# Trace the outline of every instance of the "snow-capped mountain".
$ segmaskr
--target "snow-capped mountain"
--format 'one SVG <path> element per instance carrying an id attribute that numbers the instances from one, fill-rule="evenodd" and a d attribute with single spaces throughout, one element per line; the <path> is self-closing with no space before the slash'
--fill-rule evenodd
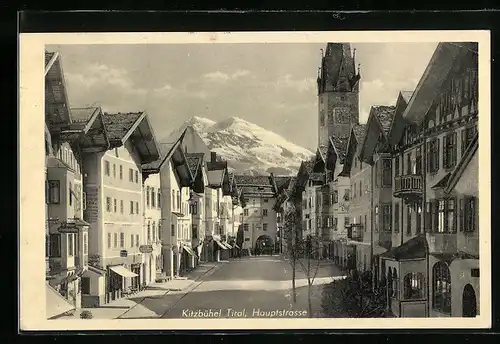
<path id="1" fill-rule="evenodd" d="M 216 123 L 209 119 L 195 116 L 186 121 L 179 129 L 172 132 L 166 142 L 171 142 L 183 132 L 186 127 L 190 126 L 201 138 L 211 151 L 215 151 L 224 159 L 228 161 L 229 167 L 239 174 L 267 175 L 272 172 L 278 175 L 289 175 L 296 174 L 301 162 L 310 158 L 314 153 L 287 140 L 271 131 L 237 117 L 231 117 Z"/>

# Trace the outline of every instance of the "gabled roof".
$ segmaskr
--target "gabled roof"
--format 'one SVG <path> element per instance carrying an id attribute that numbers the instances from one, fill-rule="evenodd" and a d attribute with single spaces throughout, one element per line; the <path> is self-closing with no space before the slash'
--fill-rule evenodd
<path id="1" fill-rule="evenodd" d="M 366 134 L 366 130 L 367 128 L 366 124 L 357 124 L 352 127 L 352 132 L 354 133 L 354 137 L 355 137 L 358 143 L 360 143 L 363 141 Z"/>
<path id="2" fill-rule="evenodd" d="M 166 161 L 170 160 L 172 156 L 176 150 L 180 150 L 181 155 L 185 160 L 185 155 L 180 147 L 180 143 L 183 137 L 184 131 L 179 138 L 175 142 L 171 143 L 159 143 L 160 151 L 160 158 L 152 162 L 148 163 L 142 165 L 142 170 L 146 172 L 154 173 L 158 173 Z"/>
<path id="3" fill-rule="evenodd" d="M 139 123 L 141 119 L 145 117 L 145 112 L 114 113 L 116 114 L 105 113 L 103 117 L 110 141 L 113 142 L 120 141 L 118 142 L 122 143 L 127 139 L 133 130 Z"/>
<path id="4" fill-rule="evenodd" d="M 204 154 L 202 153 L 185 153 L 186 158 L 188 166 L 193 176 L 196 176 L 198 172 L 202 171 L 201 170 L 200 166 L 202 165 Z"/>
<path id="5" fill-rule="evenodd" d="M 367 158 L 371 161 L 371 155 L 375 152 L 375 148 L 379 140 L 381 140 L 382 144 L 386 144 L 390 129 L 394 116 L 395 106 L 384 106 L 372 106 L 369 115 L 366 126 L 366 133 L 363 139 L 360 143 L 359 150 L 360 156 L 363 160 Z"/>
<path id="6" fill-rule="evenodd" d="M 239 175 L 234 175 L 234 177 L 238 186 L 250 185 L 261 186 L 272 186 L 272 182 L 270 178 L 270 176 L 259 176 Z"/>
<path id="7" fill-rule="evenodd" d="M 414 92 L 412 91 L 400 91 L 400 93 L 404 101 L 408 104 Z"/>
<path id="8" fill-rule="evenodd" d="M 341 164 L 343 164 L 344 161 L 346 156 L 347 151 L 347 147 L 349 139 L 348 137 L 344 137 L 330 136 L 329 140 L 331 145 L 334 149 L 336 153 Z"/>
<path id="9" fill-rule="evenodd" d="M 359 125 L 354 125 L 351 129 L 350 135 L 348 141 L 346 152 L 346 156 L 341 174 L 346 175 L 350 173 L 351 164 L 353 148 L 351 147 L 357 147 L 353 154 L 358 153 L 362 147 L 360 143 L 364 140 L 367 128 L 366 124 L 357 124 Z"/>
<path id="10" fill-rule="evenodd" d="M 403 115 L 403 117 L 414 123 L 419 124 L 423 121 L 443 83 L 448 77 L 455 63 L 471 51 L 477 51 L 477 43 L 454 43 L 442 42 L 437 45 L 436 49 L 429 62 L 415 90 Z"/>
<path id="11" fill-rule="evenodd" d="M 428 251 L 426 239 L 424 235 L 417 235 L 417 236 L 407 241 L 401 245 L 393 248 L 386 252 L 381 254 L 380 257 L 392 259 L 397 260 L 395 261 L 414 259 L 425 259 Z"/>
<path id="12" fill-rule="evenodd" d="M 466 149 L 461 159 L 455 169 L 450 176 L 447 183 L 445 190 L 446 193 L 450 193 L 456 185 L 460 179 L 465 169 L 468 165 L 476 153 L 478 149 L 478 134 L 477 132 L 473 139 Z"/>
<path id="13" fill-rule="evenodd" d="M 398 144 L 404 132 L 404 129 L 407 123 L 407 120 L 403 118 L 403 114 L 412 96 L 413 91 L 399 91 L 395 107 L 394 114 L 391 124 L 388 136 L 388 142 L 390 145 L 394 145 Z"/>
<path id="14" fill-rule="evenodd" d="M 45 120 L 51 132 L 57 130 L 59 125 L 67 125 L 71 124 L 71 120 L 70 105 L 68 100 L 66 84 L 60 55 L 58 52 L 51 52 L 45 51 Z"/>
<path id="15" fill-rule="evenodd" d="M 373 110 L 373 115 L 377 120 L 379 124 L 384 135 L 386 136 L 390 133 L 389 132 L 394 116 L 395 106 L 372 106 L 371 113 Z"/>
<path id="16" fill-rule="evenodd" d="M 439 181 L 432 186 L 431 185 L 431 189 L 445 188 L 448 183 L 448 181 L 451 175 L 451 173 L 446 173 Z"/>
<path id="17" fill-rule="evenodd" d="M 326 158 L 328 147 L 329 146 L 321 145 L 317 148 L 317 153 L 319 153 L 319 155 L 323 162 L 327 161 L 326 160 Z"/>

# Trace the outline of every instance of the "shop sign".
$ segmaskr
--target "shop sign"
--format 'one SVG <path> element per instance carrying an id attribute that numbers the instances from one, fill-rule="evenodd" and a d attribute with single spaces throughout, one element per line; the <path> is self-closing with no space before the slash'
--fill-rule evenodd
<path id="1" fill-rule="evenodd" d="M 139 251 L 142 253 L 150 253 L 154 250 L 153 249 L 152 245 L 142 245 L 139 247 Z"/>
<path id="2" fill-rule="evenodd" d="M 120 257 L 127 257 L 128 255 L 128 251 L 126 250 L 121 250 L 120 253 Z"/>

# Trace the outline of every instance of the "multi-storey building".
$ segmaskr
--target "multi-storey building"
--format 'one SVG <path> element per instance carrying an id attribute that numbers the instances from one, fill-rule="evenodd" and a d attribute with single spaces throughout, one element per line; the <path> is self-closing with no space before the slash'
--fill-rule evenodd
<path id="1" fill-rule="evenodd" d="M 203 260 L 203 244 L 205 236 L 205 213 L 204 202 L 205 186 L 208 182 L 206 175 L 204 159 L 204 153 L 186 153 L 187 163 L 194 180 L 191 187 L 190 196 L 190 204 L 189 202 L 192 223 L 191 226 L 191 240 L 192 242 L 191 247 L 196 252 L 195 263 L 196 265 L 201 260 Z"/>
<path id="2" fill-rule="evenodd" d="M 81 282 L 81 276 L 88 268 L 88 232 L 89 224 L 83 220 L 83 211 L 85 207 L 85 195 L 83 191 L 82 156 L 89 148 L 85 140 L 81 140 L 80 134 L 85 135 L 91 128 L 82 128 L 71 112 L 67 97 L 61 59 L 59 54 L 46 52 L 45 57 L 45 137 L 46 151 L 45 168 L 46 190 L 46 239 L 47 317 L 51 318 L 72 309 L 82 307 L 82 293 L 85 287 Z"/>
<path id="3" fill-rule="evenodd" d="M 160 173 L 150 175 L 146 178 L 141 177 L 144 182 L 143 190 L 144 198 L 143 204 L 144 220 L 144 228 L 143 233 L 144 243 L 139 249 L 145 254 L 145 280 L 146 284 L 156 280 L 158 275 L 161 275 L 163 268 L 163 263 L 161 237 L 162 233 L 161 202 L 161 186 Z"/>
<path id="4" fill-rule="evenodd" d="M 243 218 L 244 240 L 242 249 L 252 251 L 256 249 L 264 250 L 268 247 L 274 248 L 276 242 L 277 226 L 277 216 L 276 212 L 273 208 L 276 195 L 274 176 L 255 176 L 235 175 L 236 184 L 241 190 L 241 196 L 243 200 Z"/>
<path id="5" fill-rule="evenodd" d="M 84 188 L 87 203 L 83 218 L 90 224 L 89 235 L 89 263 L 92 267 L 87 281 L 90 292 L 87 298 L 89 306 L 97 306 L 123 296 L 130 288 L 137 288 L 147 281 L 144 256 L 138 248 L 144 243 L 143 232 L 143 190 L 141 165 L 159 159 L 159 150 L 151 129 L 146 112 L 132 113 L 103 114 L 99 108 L 72 109 L 72 113 L 87 127 L 99 119 L 104 125 L 108 146 L 103 152 L 102 145 L 95 145 L 95 151 L 83 155 Z"/>
<path id="6" fill-rule="evenodd" d="M 402 243 L 382 256 L 385 261 L 382 272 L 386 276 L 389 289 L 389 307 L 396 316 L 405 317 L 429 316 L 433 317 L 452 316 L 474 316 L 478 314 L 479 284 L 478 205 L 477 127 L 478 109 L 477 43 L 439 43 L 410 100 L 400 116 L 397 112 L 391 134 L 393 146 L 394 180 L 394 194 L 400 207 L 401 216 L 395 219 L 401 222 L 401 234 L 393 230 L 393 241 L 400 239 Z"/>
<path id="7" fill-rule="evenodd" d="M 145 177 L 159 173 L 160 177 L 161 221 L 161 233 L 163 265 L 163 276 L 170 278 L 181 275 L 188 268 L 193 266 L 196 255 L 191 246 L 192 233 L 190 207 L 188 201 L 190 198 L 190 188 L 193 182 L 193 177 L 190 170 L 186 156 L 182 148 L 181 143 L 184 134 L 182 134 L 175 143 L 160 143 L 161 157 L 153 162 L 142 165 L 142 170 Z"/>

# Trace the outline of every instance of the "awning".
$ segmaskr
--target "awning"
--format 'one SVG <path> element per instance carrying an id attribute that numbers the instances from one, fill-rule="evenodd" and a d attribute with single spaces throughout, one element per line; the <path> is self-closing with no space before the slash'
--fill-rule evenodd
<path id="1" fill-rule="evenodd" d="M 189 254 L 194 257 L 196 257 L 196 254 L 190 247 L 186 246 L 182 246 L 185 251 Z"/>
<path id="2" fill-rule="evenodd" d="M 46 285 L 46 306 L 47 320 L 61 315 L 67 312 L 75 309 L 75 306 L 68 301 L 54 289 L 47 284 Z"/>
<path id="3" fill-rule="evenodd" d="M 124 266 L 118 265 L 119 266 L 114 266 L 110 267 L 111 270 L 120 275 L 123 277 L 128 278 L 137 277 L 139 276 L 135 273 L 125 268 Z"/>
<path id="4" fill-rule="evenodd" d="M 227 249 L 228 248 L 219 241 L 217 240 L 213 240 L 218 244 L 219 247 L 223 249 Z"/>

